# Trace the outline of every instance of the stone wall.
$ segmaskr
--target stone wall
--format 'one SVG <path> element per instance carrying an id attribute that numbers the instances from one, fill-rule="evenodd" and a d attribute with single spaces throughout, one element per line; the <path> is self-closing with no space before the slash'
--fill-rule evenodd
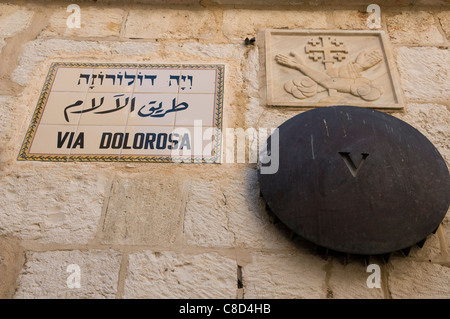
<path id="1" fill-rule="evenodd" d="M 450 220 L 447 216 L 435 234 L 430 235 L 423 248 L 413 247 L 408 257 L 395 253 L 387 263 L 375 256 L 368 261 L 354 256 L 345 259 L 331 254 L 326 258 L 316 252 L 314 246 L 298 237 L 292 239 L 289 230 L 279 223 L 274 223 L 259 195 L 256 164 L 247 163 L 196 164 L 41 162 L 17 161 L 17 157 L 51 62 L 221 63 L 226 65 L 224 109 L 224 128 L 273 128 L 304 110 L 296 108 L 267 107 L 261 94 L 265 84 L 261 74 L 260 30 L 267 28 L 367 30 L 367 6 L 371 2 L 357 1 L 161 1 L 122 2 L 115 1 L 77 2 L 81 8 L 81 29 L 69 29 L 66 24 L 68 2 L 58 1 L 34 2 L 0 1 L 0 297 L 5 298 L 450 298 Z M 381 1 L 383 30 L 389 35 L 406 102 L 405 110 L 391 113 L 414 126 L 432 141 L 450 164 L 450 7 L 446 1 L 400 1 Z M 381 265 L 381 288 L 367 288 L 366 262 Z M 81 288 L 70 288 L 68 265 L 79 265 Z M 256 37 L 256 45 L 244 45 L 245 37 Z"/>

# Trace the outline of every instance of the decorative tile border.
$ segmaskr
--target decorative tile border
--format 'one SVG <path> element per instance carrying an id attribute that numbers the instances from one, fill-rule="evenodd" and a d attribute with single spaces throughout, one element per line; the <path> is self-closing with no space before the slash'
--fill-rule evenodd
<path id="1" fill-rule="evenodd" d="M 50 68 L 17 160 L 50 161 L 112 162 L 155 162 L 162 163 L 175 162 L 216 163 L 221 161 L 224 81 L 224 65 L 216 64 L 148 64 L 116 63 L 87 63 L 53 62 Z M 203 149 L 206 142 L 210 147 L 208 154 L 204 154 Z M 211 138 L 203 140 L 203 136 L 210 133 Z M 184 135 L 178 134 L 176 130 L 184 130 Z M 177 126 L 177 119 L 185 124 Z M 202 145 L 194 146 L 196 141 Z M 209 133 L 202 134 L 209 128 Z M 200 132 L 202 136 L 194 136 Z M 173 151 L 179 147 L 178 153 Z"/>

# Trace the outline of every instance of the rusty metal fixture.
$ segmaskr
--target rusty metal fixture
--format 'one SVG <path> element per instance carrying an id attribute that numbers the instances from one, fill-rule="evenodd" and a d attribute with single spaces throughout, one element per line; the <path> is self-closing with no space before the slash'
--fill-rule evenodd
<path id="1" fill-rule="evenodd" d="M 370 109 L 347 106 L 332 106 L 306 111 L 288 120 L 279 127 L 279 168 L 275 174 L 259 174 L 260 190 L 268 206 L 275 215 L 296 234 L 320 246 L 339 252 L 362 255 L 381 255 L 396 251 L 407 251 L 409 247 L 422 241 L 438 227 L 447 212 L 450 202 L 450 177 L 446 163 L 438 151 L 428 139 L 412 126 L 388 114 Z M 274 142 L 269 136 L 268 145 L 273 148 Z"/>

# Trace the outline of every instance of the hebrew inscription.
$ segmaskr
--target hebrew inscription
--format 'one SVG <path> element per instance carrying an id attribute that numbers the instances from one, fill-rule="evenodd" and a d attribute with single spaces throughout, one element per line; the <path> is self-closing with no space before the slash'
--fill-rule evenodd
<path id="1" fill-rule="evenodd" d="M 398 77 L 391 61 L 390 52 L 385 46 L 386 40 L 383 33 L 379 31 L 342 31 L 330 32 L 320 31 L 266 30 L 266 66 L 267 88 L 267 101 L 269 105 L 315 107 L 342 104 L 378 108 L 402 108 L 403 104 L 398 84 Z"/>

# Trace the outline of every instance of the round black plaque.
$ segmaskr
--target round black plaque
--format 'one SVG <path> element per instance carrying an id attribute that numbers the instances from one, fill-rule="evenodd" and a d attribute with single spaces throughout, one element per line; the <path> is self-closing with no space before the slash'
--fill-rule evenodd
<path id="1" fill-rule="evenodd" d="M 364 108 L 347 106 L 331 106 L 304 112 L 283 123 L 279 128 L 279 167 L 275 174 L 263 174 L 260 169 L 259 179 L 261 192 L 269 207 L 277 217 L 297 234 L 316 244 L 339 252 L 368 255 L 383 254 L 407 248 L 421 241 L 437 228 L 447 212 L 450 202 L 450 175 L 445 161 L 430 141 L 412 126 L 386 113 Z M 262 165 L 272 165 L 276 157 L 276 142 L 272 136 L 267 140 L 271 150 L 271 163 Z"/>

